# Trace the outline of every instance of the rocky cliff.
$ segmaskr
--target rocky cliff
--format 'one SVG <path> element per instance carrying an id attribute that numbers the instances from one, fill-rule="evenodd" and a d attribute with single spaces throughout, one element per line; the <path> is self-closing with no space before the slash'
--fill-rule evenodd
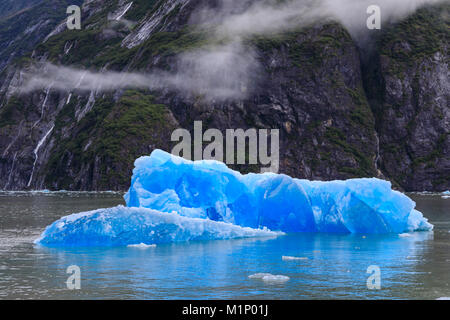
<path id="1" fill-rule="evenodd" d="M 320 180 L 345 179 L 355 177 L 379 177 L 391 180 L 396 187 L 410 191 L 442 191 L 450 188 L 450 125 L 448 61 L 449 25 L 447 4 L 423 8 L 398 22 L 385 26 L 375 37 L 369 50 L 353 38 L 341 24 L 331 21 L 315 22 L 296 29 L 269 35 L 251 35 L 241 39 L 239 55 L 250 54 L 259 68 L 249 69 L 249 84 L 241 85 L 243 94 L 230 98 L 210 98 L 205 94 L 191 94 L 164 84 L 153 90 L 125 88 L 104 91 L 94 87 L 90 90 L 60 90 L 58 84 L 50 83 L 41 90 L 21 92 L 25 75 L 36 62 L 47 62 L 85 70 L 151 73 L 156 70 L 172 73 L 181 72 L 180 54 L 189 57 L 189 53 L 206 46 L 221 46 L 225 40 L 211 39 L 205 30 L 197 28 L 192 17 L 201 8 L 215 9 L 215 2 L 199 0 L 122 1 L 93 0 L 83 3 L 83 29 L 70 31 L 64 28 L 63 19 L 51 24 L 42 12 L 32 20 L 25 17 L 28 11 L 17 13 L 13 21 L 22 21 L 20 30 L 8 33 L 9 39 L 20 39 L 32 26 L 53 25 L 52 30 L 37 28 L 36 43 L 16 46 L 6 45 L 1 34 L 0 61 L 6 61 L 0 77 L 0 188 L 9 190 L 30 189 L 123 190 L 128 187 L 134 159 L 157 148 L 170 151 L 173 145 L 170 139 L 174 128 L 193 129 L 194 120 L 203 120 L 204 129 L 253 128 L 280 129 L 280 172 L 301 178 Z M 258 166 L 234 166 L 242 172 L 258 171 Z M 52 1 L 52 6 L 65 7 L 66 1 Z M 49 12 L 66 12 L 40 5 Z M 0 19 L 0 33 L 6 25 Z"/>

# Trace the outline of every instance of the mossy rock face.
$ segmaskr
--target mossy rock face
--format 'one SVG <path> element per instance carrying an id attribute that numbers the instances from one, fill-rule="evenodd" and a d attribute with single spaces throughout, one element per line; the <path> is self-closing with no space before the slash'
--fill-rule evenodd
<path id="1" fill-rule="evenodd" d="M 0 4 L 1 8 L 11 9 L 14 13 L 9 15 L 1 16 L 4 12 L 0 9 L 0 72 L 2 72 L 7 65 L 13 65 L 14 62 L 23 58 L 23 56 L 30 56 L 34 48 L 62 21 L 67 17 L 66 12 L 67 7 L 71 5 L 81 5 L 82 0 L 45 0 L 39 1 L 31 0 L 26 2 L 19 0 L 11 7 L 6 3 Z"/>
<path id="2" fill-rule="evenodd" d="M 280 172 L 296 177 L 317 180 L 327 180 L 374 176 L 383 177 L 408 190 L 439 190 L 448 187 L 446 155 L 450 154 L 449 145 L 448 110 L 440 103 L 448 98 L 448 85 L 434 86 L 442 77 L 448 58 L 448 20 L 442 19 L 448 11 L 448 5 L 422 9 L 398 23 L 384 27 L 379 33 L 379 40 L 369 58 L 373 68 L 363 64 L 365 54 L 341 24 L 330 22 L 318 23 L 284 33 L 244 38 L 242 44 L 261 65 L 251 76 L 251 84 L 243 88 L 250 93 L 247 98 L 210 102 L 201 94 L 186 95 L 167 87 L 158 91 L 122 90 L 111 92 L 73 92 L 69 104 L 67 92 L 52 91 L 47 103 L 43 104 L 45 90 L 19 98 L 0 92 L 0 147 L 9 146 L 13 141 L 15 132 L 23 132 L 4 159 L 0 158 L 0 173 L 10 172 L 13 154 L 25 155 L 20 159 L 22 175 L 17 174 L 17 188 L 23 188 L 34 161 L 33 149 L 51 125 L 55 125 L 39 159 L 36 186 L 58 189 L 101 190 L 109 189 L 127 190 L 134 160 L 158 148 L 171 151 L 170 135 L 175 128 L 192 129 L 194 121 L 203 120 L 203 129 L 216 128 L 222 131 L 241 128 L 280 129 Z M 40 60 L 95 72 L 112 71 L 150 74 L 154 71 L 177 72 L 179 54 L 226 44 L 230 39 L 211 39 L 207 30 L 199 29 L 188 20 L 190 14 L 207 0 L 190 1 L 186 5 L 171 7 L 161 16 L 151 33 L 143 32 L 142 39 L 134 40 L 152 16 L 167 4 L 167 0 L 136 0 L 123 18 L 133 23 L 121 23 L 108 20 L 108 14 L 117 11 L 127 3 L 116 0 L 91 1 L 85 8 L 82 30 L 64 30 L 37 46 L 30 46 L 34 54 L 21 52 L 14 60 L 17 67 L 24 68 Z M 243 173 L 260 171 L 261 165 L 234 165 Z M 0 82 L 17 80 L 18 74 L 0 72 Z M 0 35 L 5 31 L 24 30 L 15 25 L 10 28 L 0 20 Z M 27 131 L 43 111 L 42 121 L 31 133 Z M 129 38 L 133 39 L 131 48 L 127 47 Z M 6 185 L 0 176 L 0 186 Z"/>
<path id="3" fill-rule="evenodd" d="M 153 11 L 152 11 L 156 6 L 158 4 L 159 0 L 134 0 L 132 6 L 128 12 L 126 13 L 125 18 L 132 21 L 138 21 L 140 20 Z"/>
<path id="4" fill-rule="evenodd" d="M 62 188 L 82 188 L 86 185 L 95 184 L 95 189 L 102 190 L 109 188 L 120 190 L 125 190 L 129 183 L 134 160 L 143 155 L 149 155 L 156 146 L 170 145 L 170 136 L 175 127 L 170 111 L 163 105 L 153 103 L 153 97 L 148 93 L 139 91 L 129 90 L 116 102 L 110 97 L 103 98 L 97 101 L 90 112 L 81 120 L 72 134 L 68 137 L 57 142 L 57 147 L 47 166 L 47 184 Z M 66 179 L 72 175 L 72 179 Z M 79 175 L 84 172 L 85 176 Z"/>
<path id="5" fill-rule="evenodd" d="M 414 14 L 402 21 L 398 23 L 382 36 L 379 41 L 380 54 L 388 57 L 398 63 L 412 66 L 421 59 L 429 57 L 438 52 L 448 45 L 450 38 L 449 31 L 450 23 L 448 17 L 450 4 L 443 4 L 433 7 L 427 7 L 419 10 Z"/>
<path id="6" fill-rule="evenodd" d="M 19 97 L 12 97 L 4 107 L 0 109 L 0 128 L 17 125 L 20 119 L 26 119 L 28 111 L 26 107 L 25 101 Z"/>
<path id="7" fill-rule="evenodd" d="M 448 45 L 450 41 L 450 22 L 449 18 L 450 4 L 444 3 L 439 5 L 423 8 L 404 20 L 388 28 L 380 37 L 378 42 L 379 58 L 379 69 L 378 78 L 370 82 L 375 85 L 366 87 L 374 101 L 377 128 L 380 138 L 380 148 L 384 173 L 408 190 L 447 190 L 450 182 L 443 183 L 440 177 L 444 175 L 450 163 L 448 156 L 450 149 L 448 100 L 450 96 L 448 81 L 448 64 L 449 60 Z"/>

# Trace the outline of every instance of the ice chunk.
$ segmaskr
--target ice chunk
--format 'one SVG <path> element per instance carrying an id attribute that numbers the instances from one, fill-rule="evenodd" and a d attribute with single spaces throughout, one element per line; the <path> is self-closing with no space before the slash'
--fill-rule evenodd
<path id="1" fill-rule="evenodd" d="M 257 273 L 249 276 L 250 279 L 254 279 L 261 280 L 265 282 L 285 282 L 291 279 L 287 276 L 281 275 L 273 275 L 269 273 Z"/>
<path id="2" fill-rule="evenodd" d="M 282 260 L 285 261 L 293 261 L 304 260 L 308 260 L 308 258 L 306 257 L 302 257 L 286 256 L 282 256 Z"/>
<path id="3" fill-rule="evenodd" d="M 126 247 L 133 248 L 142 249 L 155 248 L 156 246 L 156 244 L 152 244 L 148 245 L 144 243 L 139 243 L 141 244 L 135 244 L 129 245 Z"/>
<path id="4" fill-rule="evenodd" d="M 403 233 L 398 235 L 398 236 L 402 238 L 405 238 L 410 237 L 413 235 L 409 233 Z"/>
<path id="5" fill-rule="evenodd" d="M 154 244 L 194 240 L 209 240 L 275 236 L 281 234 L 266 230 L 252 229 L 206 219 L 184 217 L 174 213 L 164 213 L 145 208 L 130 208 L 119 206 L 113 208 L 103 209 L 67 216 L 55 222 L 47 228 L 39 239 L 35 241 L 35 244 L 52 247 L 65 246 L 125 246 L 142 243 L 149 243 Z"/>
<path id="6" fill-rule="evenodd" d="M 253 228 L 267 227 L 271 230 L 279 230 L 285 232 L 324 232 L 347 233 L 400 233 L 431 230 L 432 226 L 415 207 L 415 203 L 407 196 L 391 189 L 390 182 L 377 179 L 354 179 L 343 181 L 320 182 L 295 179 L 285 175 L 279 175 L 271 173 L 242 175 L 228 168 L 225 164 L 213 161 L 200 161 L 192 162 L 174 156 L 160 150 L 155 150 L 150 157 L 141 157 L 136 161 L 130 188 L 125 198 L 128 207 L 144 207 L 166 212 L 176 212 L 183 216 L 221 221 Z"/>
<path id="7" fill-rule="evenodd" d="M 324 232 L 347 233 L 403 233 L 432 230 L 432 226 L 415 207 L 415 203 L 404 194 L 392 190 L 389 182 L 377 179 L 355 179 L 344 181 L 323 182 L 294 179 L 288 176 L 270 173 L 242 175 L 228 168 L 225 164 L 214 161 L 188 161 L 156 149 L 149 157 L 142 157 L 136 160 L 130 188 L 125 197 L 127 207 L 121 206 L 76 214 L 62 218 L 48 227 L 36 242 L 47 246 L 115 246 L 197 240 L 228 239 L 248 237 L 271 236 L 281 234 L 270 230 L 284 232 Z"/>

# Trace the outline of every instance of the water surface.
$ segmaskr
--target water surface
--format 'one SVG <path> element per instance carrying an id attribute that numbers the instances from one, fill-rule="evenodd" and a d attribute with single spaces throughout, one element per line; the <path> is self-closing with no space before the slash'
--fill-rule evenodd
<path id="1" fill-rule="evenodd" d="M 411 195 L 424 215 L 436 226 L 434 232 L 417 233 L 405 238 L 394 235 L 344 235 L 322 234 L 294 234 L 273 238 L 196 242 L 160 245 L 155 248 L 142 249 L 130 248 L 99 248 L 57 249 L 37 248 L 31 243 L 38 237 L 45 227 L 60 217 L 71 213 L 114 206 L 123 203 L 122 195 L 111 193 L 22 193 L 0 192 L 0 299 L 369 299 L 433 299 L 450 296 L 450 199 L 445 199 L 438 195 Z M 68 290 L 66 284 L 67 268 L 72 265 L 80 266 L 81 273 L 81 290 Z M 381 274 L 381 290 L 369 290 L 366 284 L 368 276 L 367 268 L 372 265 L 380 266 Z M 250 275 L 263 272 L 290 277 L 288 282 L 266 282 L 256 279 L 248 279 Z M 281 256 L 293 256 L 302 260 L 283 261 Z"/>

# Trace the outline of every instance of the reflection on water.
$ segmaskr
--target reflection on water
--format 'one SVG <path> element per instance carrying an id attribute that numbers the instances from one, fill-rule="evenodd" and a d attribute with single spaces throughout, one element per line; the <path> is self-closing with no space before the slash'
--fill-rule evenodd
<path id="1" fill-rule="evenodd" d="M 197 242 L 161 245 L 155 248 L 99 248 L 57 249 L 35 248 L 31 242 L 39 236 L 45 226 L 62 216 L 73 212 L 108 207 L 123 203 L 121 196 L 116 194 L 20 194 L 0 193 L 0 298 L 76 299 L 80 298 L 145 299 L 352 299 L 379 298 L 408 299 L 422 298 L 429 299 L 450 296 L 450 277 L 449 273 L 450 253 L 450 200 L 436 196 L 413 195 L 419 207 L 435 226 L 434 233 L 416 233 L 406 238 L 395 235 L 366 235 L 296 234 L 272 238 Z M 72 264 L 81 268 L 81 290 L 68 290 L 66 286 L 66 268 Z M 366 284 L 368 276 L 367 267 L 377 265 L 381 270 L 381 290 L 368 290 Z M 268 283 L 247 277 L 260 272 L 289 276 L 291 280 L 281 283 Z M 300 260 L 283 261 L 281 256 L 291 256 L 305 258 Z"/>

